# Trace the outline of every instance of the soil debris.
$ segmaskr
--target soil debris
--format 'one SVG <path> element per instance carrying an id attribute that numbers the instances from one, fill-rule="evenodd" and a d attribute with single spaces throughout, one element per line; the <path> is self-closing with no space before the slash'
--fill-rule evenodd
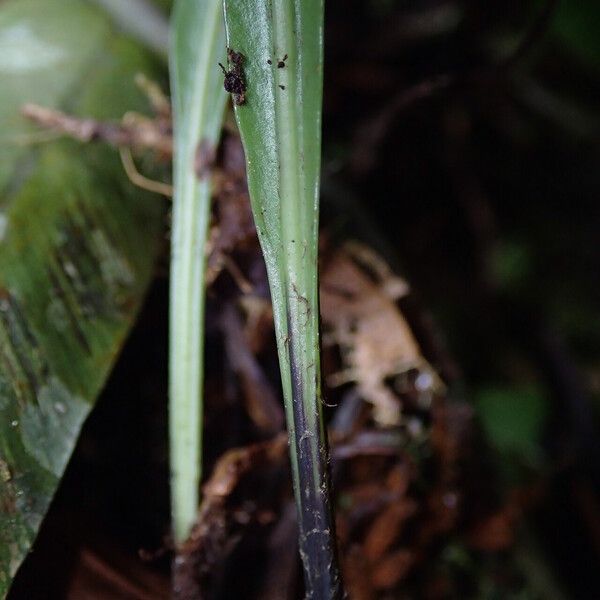
<path id="1" fill-rule="evenodd" d="M 189 538 L 179 550 L 173 562 L 174 582 L 174 599 L 179 600 L 197 600 L 208 597 L 207 591 L 218 567 L 232 551 L 239 539 L 239 530 L 253 520 L 260 519 L 259 508 L 256 504 L 246 504 L 236 509 L 230 505 L 230 499 L 243 477 L 260 467 L 282 462 L 286 455 L 287 447 L 287 434 L 283 433 L 266 442 L 229 450 L 218 461 L 210 478 L 203 487 L 203 498 L 200 508 L 197 522 Z"/>

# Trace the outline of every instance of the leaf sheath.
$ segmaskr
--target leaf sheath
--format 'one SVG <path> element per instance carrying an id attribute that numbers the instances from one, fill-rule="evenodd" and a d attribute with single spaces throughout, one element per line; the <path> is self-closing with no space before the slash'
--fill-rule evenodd
<path id="1" fill-rule="evenodd" d="M 248 182 L 254 216 L 267 267 L 274 311 L 281 375 L 289 434 L 292 471 L 300 528 L 300 551 L 304 567 L 307 596 L 314 598 L 338 598 L 341 593 L 336 557 L 327 463 L 328 450 L 322 416 L 319 329 L 318 278 L 317 265 L 323 46 L 323 4 L 321 0 L 287 0 L 259 1 L 225 0 L 225 16 L 229 47 L 244 56 L 243 68 L 247 86 L 246 102 L 236 107 L 236 116 L 246 154 Z"/>

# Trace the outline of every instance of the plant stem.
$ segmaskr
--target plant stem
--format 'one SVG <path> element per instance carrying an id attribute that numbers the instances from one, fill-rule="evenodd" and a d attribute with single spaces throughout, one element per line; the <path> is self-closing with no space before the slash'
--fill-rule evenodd
<path id="1" fill-rule="evenodd" d="M 195 173 L 197 162 L 213 155 L 219 137 L 226 97 L 216 65 L 224 55 L 224 35 L 220 3 L 215 0 L 178 0 L 174 9 L 170 57 L 174 128 L 174 184 L 170 295 L 169 417 L 172 511 L 173 532 L 176 544 L 180 544 L 186 540 L 195 521 L 199 502 L 199 487 L 202 463 L 202 412 L 205 282 L 205 248 L 209 223 L 211 188 L 210 168 L 202 177 Z"/>

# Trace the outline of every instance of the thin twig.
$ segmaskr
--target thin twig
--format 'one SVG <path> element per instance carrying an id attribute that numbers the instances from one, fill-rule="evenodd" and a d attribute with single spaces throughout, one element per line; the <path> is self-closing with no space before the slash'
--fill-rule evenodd
<path id="1" fill-rule="evenodd" d="M 173 196 L 173 189 L 171 185 L 148 178 L 139 173 L 132 156 L 131 148 L 153 150 L 167 157 L 172 156 L 172 138 L 170 132 L 170 106 L 166 98 L 155 84 L 140 76 L 136 81 L 146 92 L 155 111 L 160 117 L 154 120 L 146 118 L 134 113 L 127 113 L 120 123 L 98 121 L 90 118 L 79 118 L 57 110 L 33 104 L 25 104 L 22 108 L 23 115 L 46 130 L 39 133 L 44 135 L 43 142 L 62 136 L 67 136 L 84 143 L 95 141 L 102 141 L 118 149 L 125 172 L 133 184 L 143 189 L 169 197 Z"/>
<path id="2" fill-rule="evenodd" d="M 155 114 L 166 119 L 171 119 L 172 115 L 171 104 L 169 99 L 165 94 L 159 84 L 149 78 L 142 73 L 138 73 L 135 77 L 135 83 L 147 98 Z"/>
<path id="3" fill-rule="evenodd" d="M 144 176 L 138 171 L 133 159 L 131 151 L 127 146 L 119 146 L 119 153 L 123 167 L 128 177 L 133 184 L 145 190 L 163 195 L 169 198 L 173 197 L 173 186 L 162 182 L 150 179 Z"/>
<path id="4" fill-rule="evenodd" d="M 96 141 L 102 141 L 116 148 L 126 146 L 141 149 L 154 150 L 167 157 L 172 156 L 173 150 L 172 135 L 166 131 L 164 122 L 141 117 L 137 115 L 137 119 L 133 119 L 131 113 L 127 117 L 124 122 L 120 123 L 99 121 L 91 118 L 79 118 L 54 109 L 41 106 L 36 104 L 28 103 L 22 107 L 21 114 L 44 129 L 50 130 L 85 143 Z"/>

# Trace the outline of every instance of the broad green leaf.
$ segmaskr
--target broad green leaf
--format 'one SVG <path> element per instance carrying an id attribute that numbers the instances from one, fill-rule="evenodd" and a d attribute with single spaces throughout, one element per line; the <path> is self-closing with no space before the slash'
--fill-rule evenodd
<path id="1" fill-rule="evenodd" d="M 132 44 L 114 35 L 105 16 L 77 0 L 15 0 L 0 4 L 0 74 L 0 125 L 2 140 L 0 170 L 0 595 L 5 595 L 16 570 L 30 548 L 76 442 L 80 428 L 104 382 L 133 321 L 150 278 L 161 230 L 161 200 L 138 191 L 125 178 L 116 152 L 107 148 L 81 145 L 67 141 L 17 145 L 14 137 L 34 133 L 18 113 L 22 103 L 33 101 L 87 115 L 119 118 L 127 110 L 145 108 L 132 80 L 137 70 L 152 75 L 153 64 Z"/>
<path id="2" fill-rule="evenodd" d="M 290 440 L 291 460 L 295 494 L 299 514 L 300 546 L 308 597 L 319 598 L 339 597 L 340 588 L 335 555 L 335 541 L 329 494 L 326 435 L 323 425 L 320 383 L 319 314 L 317 266 L 323 60 L 323 0 L 225 0 L 225 17 L 229 48 L 240 55 L 247 88 L 244 102 L 234 107 L 246 154 L 248 182 L 254 216 L 267 267 L 273 304 L 281 374 Z M 230 69 L 240 59 L 231 54 Z"/>
<path id="3" fill-rule="evenodd" d="M 110 34 L 109 23 L 84 3 L 76 0 L 14 0 L 0 4 L 0 191 L 5 187 L 14 169 L 17 160 L 27 152 L 28 148 L 23 142 L 23 135 L 34 131 L 19 114 L 20 106 L 25 102 L 33 102 L 53 107 L 68 100 L 82 80 L 91 64 L 100 57 L 97 53 Z"/>
<path id="4" fill-rule="evenodd" d="M 207 240 L 212 185 L 211 166 L 220 134 L 226 98 L 217 62 L 224 62 L 225 42 L 222 12 L 220 0 L 178 0 L 175 4 L 172 25 L 170 63 L 174 126 L 174 183 L 170 307 L 170 445 L 172 510 L 173 529 L 176 541 L 184 542 L 197 516 L 201 470 L 202 406 L 205 281 L 205 248 Z"/>

